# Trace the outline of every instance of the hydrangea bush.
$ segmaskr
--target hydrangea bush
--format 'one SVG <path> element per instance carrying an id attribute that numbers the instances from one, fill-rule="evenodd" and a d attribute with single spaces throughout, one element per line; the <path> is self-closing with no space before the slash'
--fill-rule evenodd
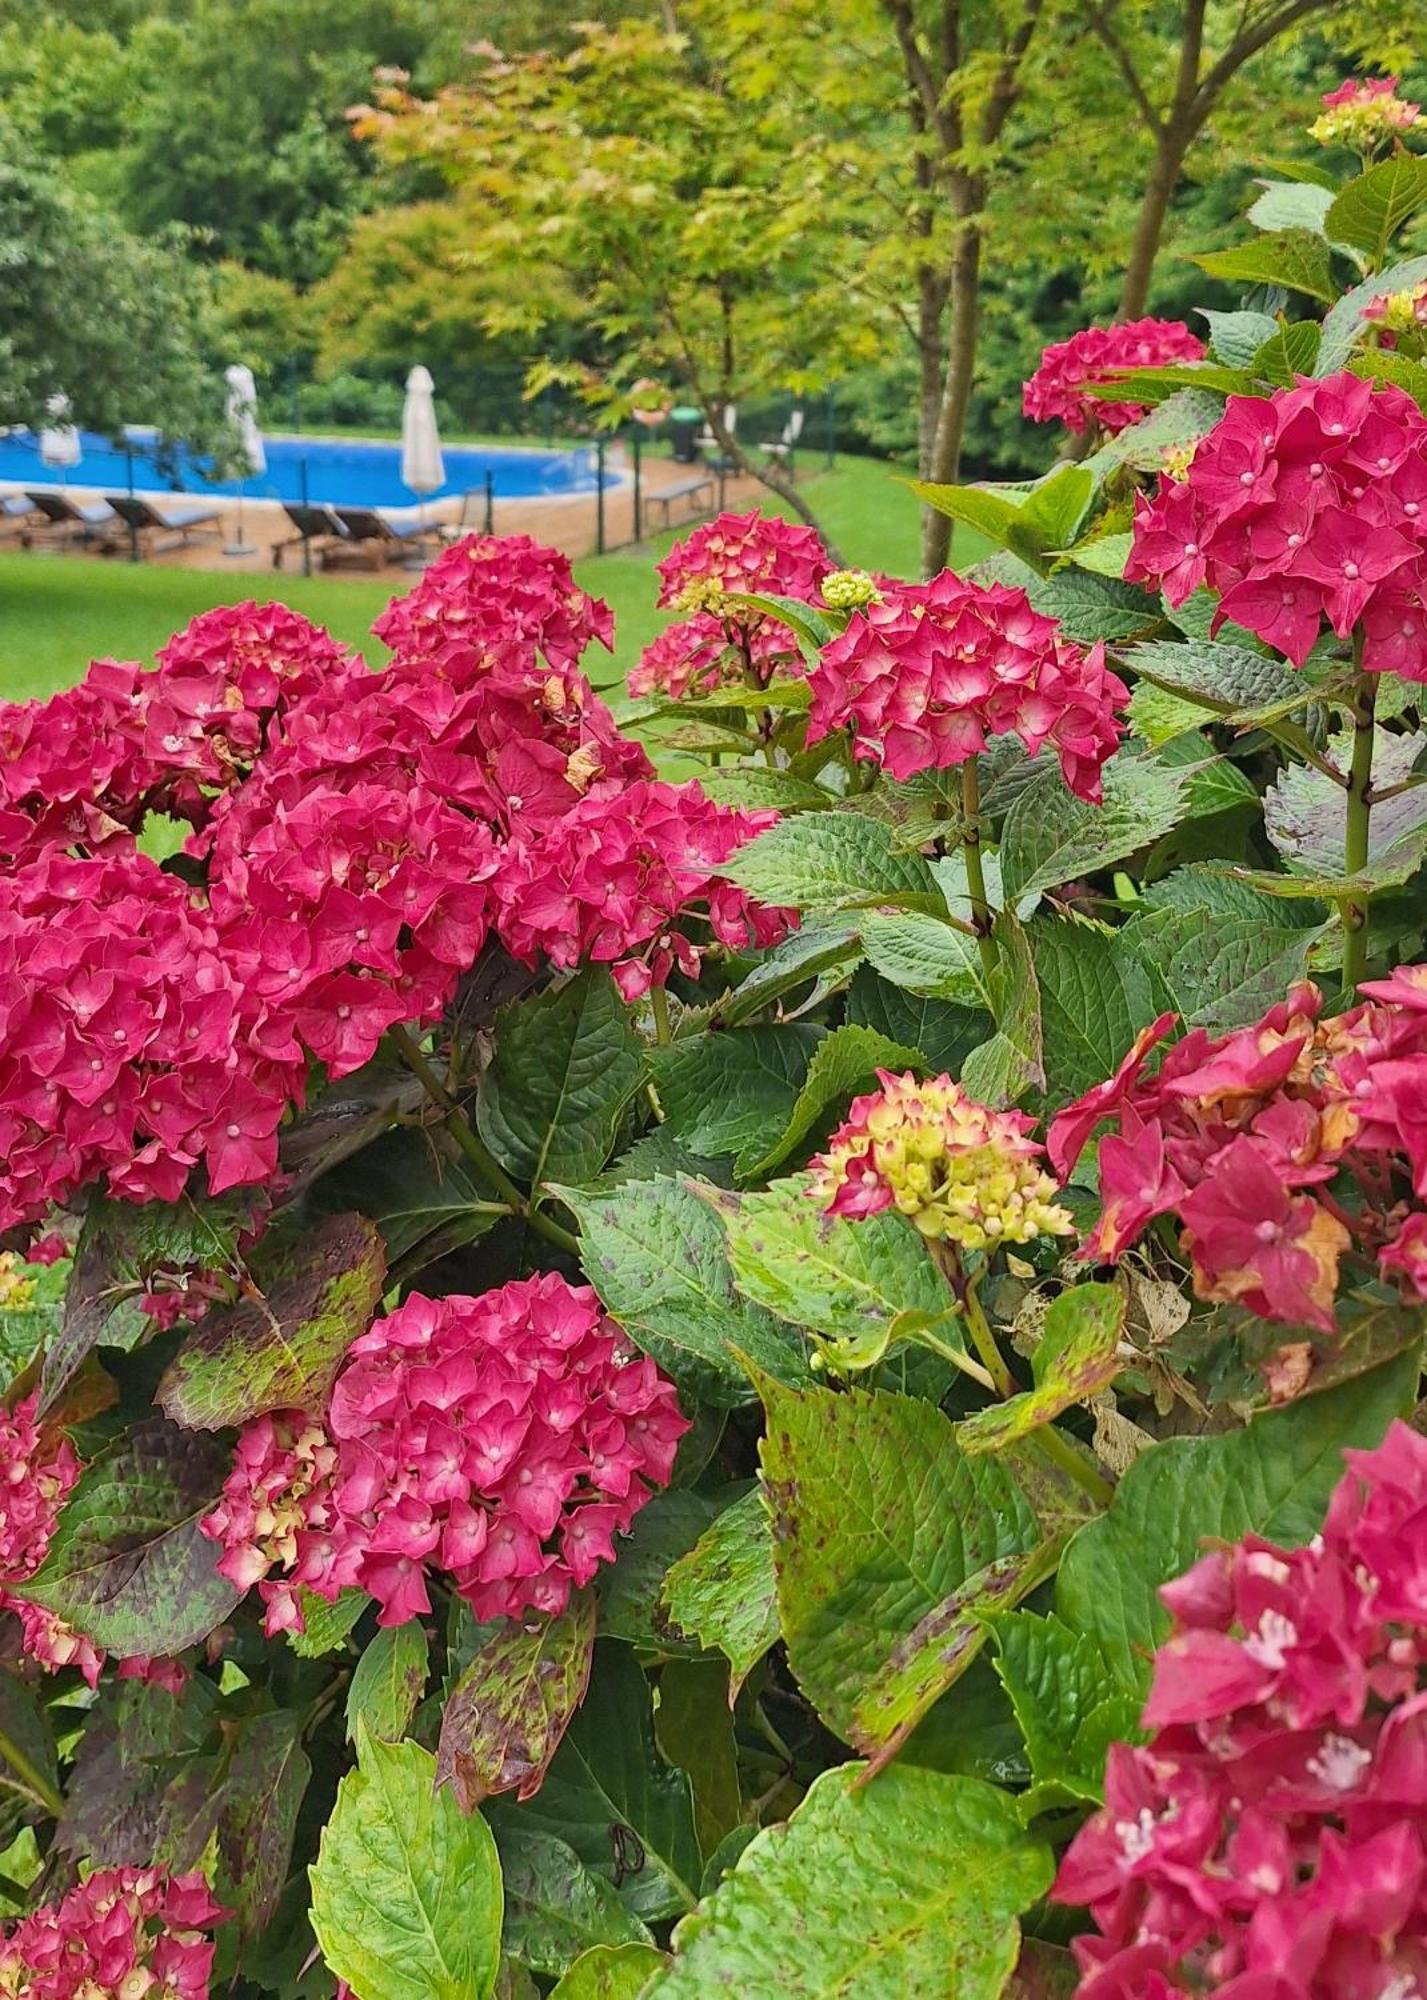
<path id="1" fill-rule="evenodd" d="M 589 679 L 614 629 L 559 555 L 518 537 L 458 541 L 379 619 L 371 664 L 275 604 L 207 613 L 145 665 L 103 660 L 53 701 L 0 710 L 0 1987 L 13 2000 L 688 2000 L 844 1993 L 865 2000 L 1419 1999 L 1427 1994 L 1423 1685 L 1427 1624 L 1427 1446 L 1419 1412 L 1427 1273 L 1427 529 L 1426 261 L 1397 240 L 1427 209 L 1416 109 L 1385 78 L 1332 91 L 1314 128 L 1324 164 L 1256 191 L 1242 241 L 1199 261 L 1244 298 L 1183 325 L 1091 329 L 1044 357 L 1026 407 L 1064 426 L 1070 457 L 1026 487 L 927 489 L 996 552 L 921 583 L 836 569 L 813 532 L 751 513 L 693 530 L 650 578 L 671 620 L 636 667 L 619 715 Z"/>

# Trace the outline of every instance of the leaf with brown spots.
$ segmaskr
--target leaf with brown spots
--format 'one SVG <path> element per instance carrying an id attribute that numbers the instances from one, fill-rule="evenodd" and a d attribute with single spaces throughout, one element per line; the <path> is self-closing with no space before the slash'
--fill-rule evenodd
<path id="1" fill-rule="evenodd" d="M 463 1809 L 471 1812 L 488 1796 L 513 1790 L 522 1801 L 538 1792 L 550 1762 L 588 1684 L 595 1633 L 595 1598 L 590 1591 L 575 1593 L 565 1613 L 532 1628 L 512 1619 L 496 1632 L 461 1675 L 445 1708 L 437 1754 L 437 1782 L 450 1784 Z"/>
<path id="2" fill-rule="evenodd" d="M 999 1451 L 1020 1441 L 1077 1403 L 1085 1402 L 1114 1379 L 1122 1367 L 1117 1352 L 1128 1306 L 1125 1292 L 1114 1284 L 1088 1283 L 1059 1294 L 1049 1308 L 1032 1363 L 1035 1387 L 975 1412 L 956 1426 L 956 1437 L 963 1451 L 975 1455 Z"/>

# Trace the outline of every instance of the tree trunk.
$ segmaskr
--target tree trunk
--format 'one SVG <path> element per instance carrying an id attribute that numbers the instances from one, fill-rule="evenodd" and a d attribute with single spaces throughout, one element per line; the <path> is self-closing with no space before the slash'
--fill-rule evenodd
<path id="1" fill-rule="evenodd" d="M 942 350 L 944 316 L 946 305 L 946 285 L 940 274 L 925 268 L 920 275 L 917 338 L 919 377 L 917 444 L 919 478 L 930 479 L 940 414 L 944 381 Z"/>
<path id="2" fill-rule="evenodd" d="M 959 232 L 951 263 L 949 295 L 950 323 L 947 359 L 932 453 L 925 477 L 935 484 L 955 483 L 959 476 L 966 417 L 973 380 L 978 338 L 980 267 L 982 240 L 979 224 L 970 218 L 979 206 L 979 199 L 963 197 L 957 204 L 958 212 L 966 218 Z M 951 545 L 952 521 L 929 507 L 923 513 L 921 557 L 923 575 L 930 578 L 947 565 Z"/>
<path id="3" fill-rule="evenodd" d="M 1121 322 L 1137 318 L 1146 312 L 1155 263 L 1162 239 L 1170 204 L 1194 131 L 1170 124 L 1157 137 L 1155 161 L 1141 201 L 1116 315 Z"/>

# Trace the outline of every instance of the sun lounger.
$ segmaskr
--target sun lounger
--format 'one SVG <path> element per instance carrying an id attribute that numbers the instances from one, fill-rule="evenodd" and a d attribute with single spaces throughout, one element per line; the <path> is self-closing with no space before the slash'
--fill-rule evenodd
<path id="1" fill-rule="evenodd" d="M 0 494 L 0 527 L 16 527 L 29 520 L 36 510 L 33 502 L 27 494 L 19 492 Z"/>
<path id="2" fill-rule="evenodd" d="M 346 542 L 328 548 L 327 561 L 335 561 L 352 552 L 359 560 L 369 560 L 375 568 L 385 561 L 400 560 L 416 544 L 437 534 L 436 523 L 421 509 L 384 509 L 334 505 L 331 510 L 345 532 Z"/>
<path id="3" fill-rule="evenodd" d="M 168 549 L 187 545 L 196 534 L 223 533 L 222 516 L 218 508 L 201 503 L 181 505 L 162 509 L 140 496 L 110 494 L 105 498 L 115 514 L 136 534 L 149 537 L 167 536 L 167 541 L 150 540 L 149 553 L 161 553 Z"/>
<path id="4" fill-rule="evenodd" d="M 92 541 L 102 532 L 112 532 L 118 518 L 106 501 L 78 502 L 66 493 L 32 490 L 23 495 L 32 510 L 42 516 L 54 540 Z"/>
<path id="5" fill-rule="evenodd" d="M 325 503 L 284 502 L 283 510 L 296 533 L 272 544 L 272 565 L 274 569 L 282 569 L 284 553 L 290 548 L 299 547 L 306 541 L 321 560 L 325 560 L 328 550 L 349 540 L 348 532 L 331 507 Z"/>

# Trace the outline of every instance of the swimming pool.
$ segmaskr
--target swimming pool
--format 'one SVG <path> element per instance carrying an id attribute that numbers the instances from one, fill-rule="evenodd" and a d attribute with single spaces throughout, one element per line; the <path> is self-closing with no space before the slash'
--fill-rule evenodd
<path id="1" fill-rule="evenodd" d="M 392 507 L 414 505 L 418 497 L 400 482 L 401 449 L 398 443 L 276 434 L 265 436 L 267 471 L 242 483 L 242 493 L 249 499 L 300 500 L 304 497 L 313 502 Z M 598 465 L 593 445 L 566 451 L 448 445 L 442 449 L 447 482 L 432 499 L 483 490 L 489 472 L 496 499 L 595 492 Z M 131 433 L 134 489 L 147 493 L 184 492 L 198 497 L 239 492 L 236 481 L 210 482 L 202 476 L 201 460 L 180 453 L 174 478 L 155 462 L 155 433 L 137 428 Z M 129 488 L 129 454 L 101 435 L 81 433 L 82 459 L 65 471 L 67 485 L 121 492 Z M 41 486 L 60 484 L 58 472 L 40 461 L 37 438 L 29 432 L 0 433 L 0 485 Z M 619 483 L 619 474 L 606 470 L 605 487 Z"/>

